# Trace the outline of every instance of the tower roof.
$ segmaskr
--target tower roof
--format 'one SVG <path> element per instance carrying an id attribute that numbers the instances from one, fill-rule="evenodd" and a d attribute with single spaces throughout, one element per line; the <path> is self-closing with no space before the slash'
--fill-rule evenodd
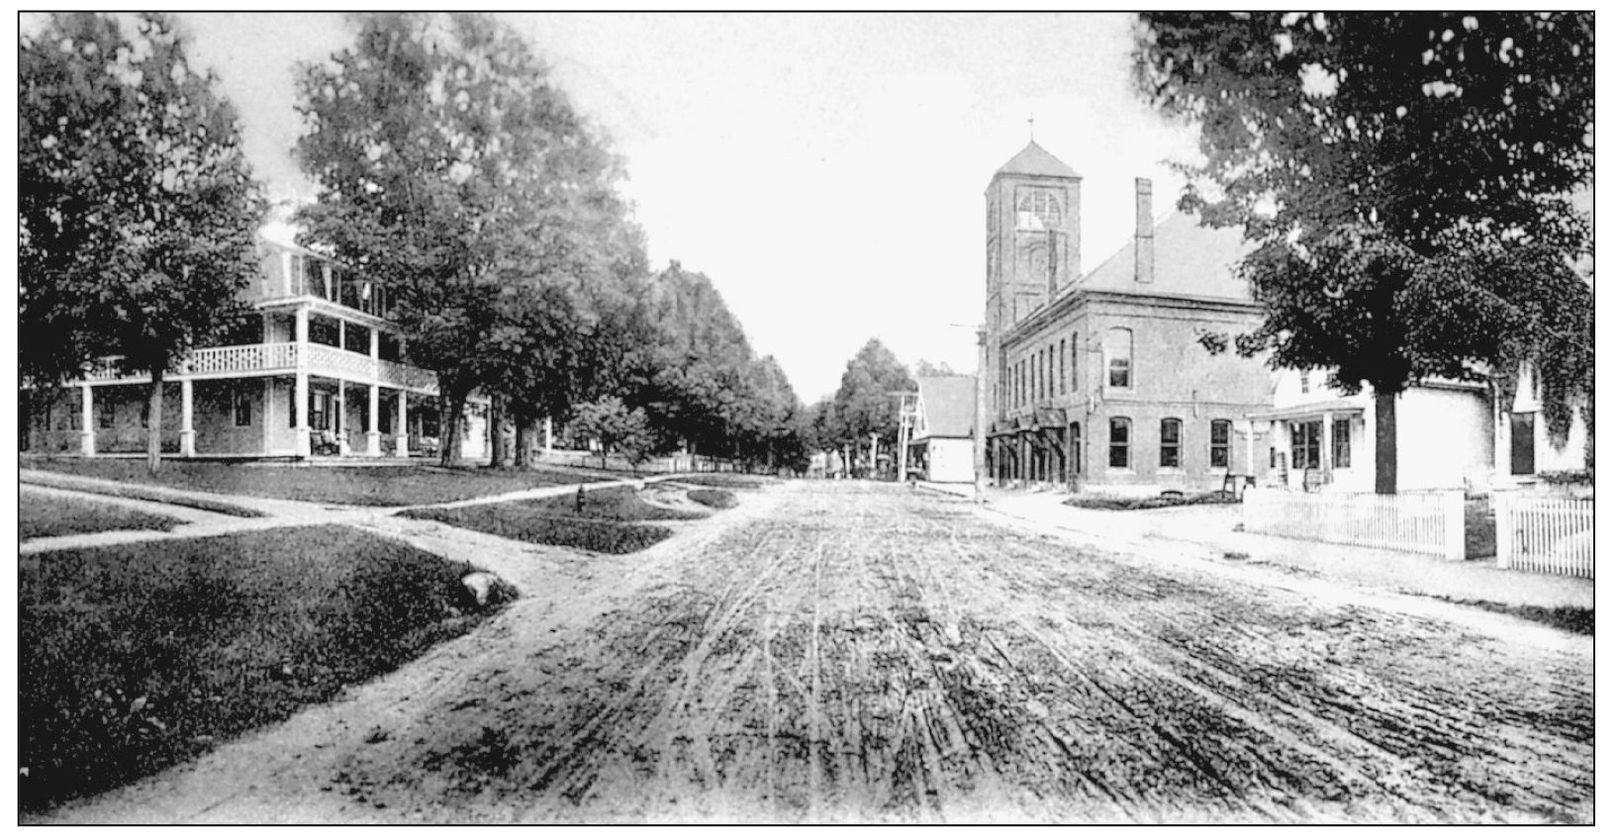
<path id="1" fill-rule="evenodd" d="M 1064 177 L 1078 179 L 1079 175 L 1071 168 L 1031 139 L 1026 147 L 996 171 L 997 175 L 1009 174 L 1022 175 Z"/>

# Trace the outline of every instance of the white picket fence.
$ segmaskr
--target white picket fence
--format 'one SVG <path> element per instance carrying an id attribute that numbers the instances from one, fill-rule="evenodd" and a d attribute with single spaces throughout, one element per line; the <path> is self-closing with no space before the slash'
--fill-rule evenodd
<path id="1" fill-rule="evenodd" d="M 1592 499 L 1507 492 L 1498 492 L 1494 497 L 1497 563 L 1503 568 L 1572 576 L 1594 579 L 1595 548 L 1594 527 L 1595 507 Z"/>
<path id="2" fill-rule="evenodd" d="M 1304 493 L 1255 487 L 1243 493 L 1244 531 L 1356 546 L 1413 552 L 1460 561 L 1465 557 L 1464 493 L 1460 490 L 1413 492 L 1390 495 L 1328 492 Z"/>

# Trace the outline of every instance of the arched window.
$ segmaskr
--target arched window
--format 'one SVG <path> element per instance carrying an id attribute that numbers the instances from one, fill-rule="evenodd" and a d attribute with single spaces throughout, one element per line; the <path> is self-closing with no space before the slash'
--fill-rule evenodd
<path id="1" fill-rule="evenodd" d="M 1160 467 L 1167 468 L 1181 468 L 1181 420 L 1174 418 L 1166 418 L 1161 420 L 1160 441 Z"/>
<path id="2" fill-rule="evenodd" d="M 1047 189 L 1020 190 L 1017 200 L 1017 228 L 1042 230 L 1057 229 L 1061 226 L 1062 212 L 1060 201 L 1055 191 Z"/>
<path id="3" fill-rule="evenodd" d="M 1068 389 L 1067 360 L 1068 351 L 1066 338 L 1060 341 L 1058 349 L 1058 373 L 1057 377 L 1058 385 L 1058 395 L 1066 394 Z"/>
<path id="4" fill-rule="evenodd" d="M 1231 421 L 1218 419 L 1212 421 L 1210 427 L 1210 468 L 1230 468 Z"/>
<path id="5" fill-rule="evenodd" d="M 1113 468 L 1129 468 L 1130 458 L 1130 419 L 1122 417 L 1114 417 L 1109 419 L 1109 456 L 1108 467 Z"/>
<path id="6" fill-rule="evenodd" d="M 1104 352 L 1107 370 L 1107 386 L 1114 388 L 1131 388 L 1133 384 L 1133 335 L 1128 328 L 1113 328 L 1108 330 L 1104 343 Z"/>
<path id="7" fill-rule="evenodd" d="M 1079 345 L 1078 334 L 1076 330 L 1071 336 L 1070 341 L 1070 388 L 1077 393 L 1080 387 L 1079 382 Z"/>

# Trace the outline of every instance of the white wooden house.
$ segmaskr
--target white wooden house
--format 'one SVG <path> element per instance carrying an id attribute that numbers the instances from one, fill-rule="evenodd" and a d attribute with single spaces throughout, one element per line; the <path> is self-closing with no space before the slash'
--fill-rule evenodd
<path id="1" fill-rule="evenodd" d="M 351 456 L 356 457 L 401 457 L 436 454 L 439 444 L 436 378 L 432 372 L 402 362 L 403 344 L 390 317 L 394 305 L 386 289 L 306 248 L 260 238 L 261 274 L 243 293 L 254 314 L 231 330 L 223 345 L 196 349 L 177 369 L 165 374 L 162 439 L 165 453 L 178 456 L 231 458 Z M 96 455 L 144 452 L 151 376 L 121 374 L 110 361 L 50 399 L 34 393 L 33 419 L 19 440 L 25 453 Z M 487 400 L 476 396 L 468 405 L 462 453 L 473 460 L 485 456 Z"/>

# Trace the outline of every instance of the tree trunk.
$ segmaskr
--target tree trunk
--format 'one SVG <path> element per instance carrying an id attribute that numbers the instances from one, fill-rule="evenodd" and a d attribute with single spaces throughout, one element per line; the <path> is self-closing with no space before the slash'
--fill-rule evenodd
<path id="1" fill-rule="evenodd" d="M 504 468 L 509 467 L 509 463 L 505 441 L 504 426 L 506 414 L 503 397 L 497 395 L 491 399 L 488 431 L 490 450 L 490 468 Z"/>
<path id="2" fill-rule="evenodd" d="M 1381 495 L 1392 495 L 1397 493 L 1397 460 L 1396 393 L 1379 391 L 1375 393 L 1374 410 L 1375 432 L 1375 479 L 1374 492 Z M 1322 454 L 1330 456 L 1330 451 Z"/>
<path id="3" fill-rule="evenodd" d="M 163 369 L 155 369 L 152 374 L 152 381 L 148 407 L 147 458 L 147 466 L 149 474 L 158 474 L 161 464 L 162 421 L 163 393 Z"/>
<path id="4" fill-rule="evenodd" d="M 526 470 L 532 467 L 532 455 L 531 450 L 535 422 L 527 416 L 514 414 L 516 448 L 515 453 L 515 463 L 517 468 Z"/>
<path id="5" fill-rule="evenodd" d="M 454 467 L 460 463 L 462 446 L 460 430 L 467 396 L 464 392 L 447 397 L 442 394 L 439 399 L 440 467 Z M 441 393 L 445 392 L 442 385 Z"/>

